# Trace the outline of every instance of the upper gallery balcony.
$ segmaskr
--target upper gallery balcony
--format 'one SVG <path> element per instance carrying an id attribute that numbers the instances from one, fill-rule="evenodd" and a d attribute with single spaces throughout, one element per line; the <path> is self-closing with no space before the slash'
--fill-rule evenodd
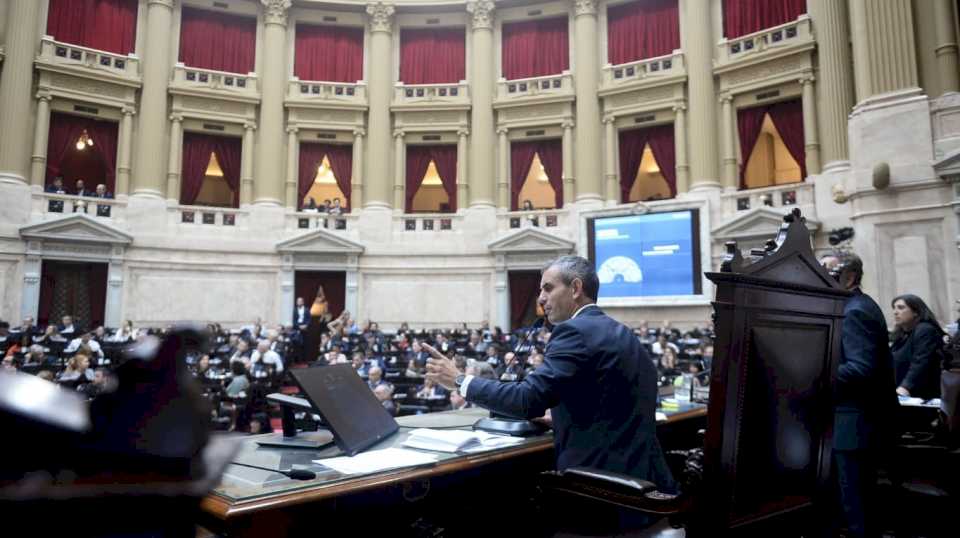
<path id="1" fill-rule="evenodd" d="M 457 83 L 433 84 L 406 84 L 399 82 L 395 84 L 392 108 L 396 110 L 406 110 L 426 108 L 435 110 L 449 108 L 461 109 L 470 107 L 469 85 L 465 80 Z"/>
<path id="2" fill-rule="evenodd" d="M 575 93 L 573 75 L 567 70 L 559 74 L 509 80 L 501 78 L 497 83 L 497 90 L 495 100 L 495 106 L 513 106 L 543 102 L 562 101 L 570 101 L 574 99 Z"/>
<path id="3" fill-rule="evenodd" d="M 623 64 L 613 65 L 607 64 L 602 68 L 601 81 L 601 93 L 624 89 L 637 89 L 649 85 L 655 85 L 682 80 L 686 75 L 684 55 L 681 50 L 675 50 L 671 54 L 652 58 L 643 59 Z"/>
<path id="4" fill-rule="evenodd" d="M 734 39 L 722 38 L 718 44 L 718 53 L 715 62 L 715 67 L 722 71 L 726 69 L 770 59 L 795 52 L 805 48 L 811 48 L 816 44 L 812 31 L 811 19 L 805 13 L 793 21 L 739 37 Z"/>
<path id="5" fill-rule="evenodd" d="M 358 110 L 366 109 L 367 105 L 366 84 L 362 80 L 353 83 L 345 82 L 309 81 L 301 80 L 296 77 L 292 77 L 288 84 L 286 99 L 288 104 L 311 106 L 317 106 Z"/>
<path id="6" fill-rule="evenodd" d="M 260 101 L 257 73 L 242 74 L 236 73 L 190 67 L 178 62 L 173 69 L 173 76 L 169 87 L 172 93 L 255 102 Z"/>
<path id="7" fill-rule="evenodd" d="M 52 71 L 59 71 L 70 74 L 85 76 L 94 75 L 99 78 L 107 78 L 117 82 L 133 83 L 138 86 L 141 80 L 139 58 L 133 54 L 122 55 L 57 41 L 51 36 L 43 36 L 41 40 L 41 50 L 36 60 L 37 66 Z"/>

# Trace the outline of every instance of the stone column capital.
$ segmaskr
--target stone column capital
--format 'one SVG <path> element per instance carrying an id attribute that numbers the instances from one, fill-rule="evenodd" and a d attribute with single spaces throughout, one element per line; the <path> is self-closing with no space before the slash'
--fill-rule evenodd
<path id="1" fill-rule="evenodd" d="M 398 129 L 393 131 L 393 137 L 398 139 L 404 137 L 406 133 L 402 130 Z"/>
<path id="2" fill-rule="evenodd" d="M 147 6 L 154 5 L 158 5 L 172 9 L 174 6 L 174 0 L 147 0 Z"/>
<path id="3" fill-rule="evenodd" d="M 598 0 L 574 0 L 574 10 L 575 16 L 588 15 L 597 16 Z"/>
<path id="4" fill-rule="evenodd" d="M 297 126 L 289 126 L 284 130 L 289 134 L 297 134 L 299 131 L 299 127 Z"/>
<path id="5" fill-rule="evenodd" d="M 366 136 L 366 132 L 364 129 L 360 128 L 356 128 L 354 129 L 353 129 L 352 133 L 355 138 L 360 138 Z"/>
<path id="6" fill-rule="evenodd" d="M 393 17 L 395 10 L 393 4 L 379 2 L 374 3 L 370 3 L 366 5 L 366 12 L 369 16 L 370 32 L 381 32 L 390 33 L 392 30 Z"/>
<path id="7" fill-rule="evenodd" d="M 811 71 L 803 74 L 798 78 L 798 82 L 801 86 L 805 86 L 813 83 L 816 79 L 815 75 Z"/>
<path id="8" fill-rule="evenodd" d="M 52 99 L 52 95 L 49 90 L 45 89 L 37 91 L 36 98 L 39 101 L 46 101 L 48 104 Z"/>
<path id="9" fill-rule="evenodd" d="M 465 128 L 461 128 L 457 130 L 457 132 L 458 136 L 462 138 L 468 136 L 470 132 L 469 129 Z"/>
<path id="10" fill-rule="evenodd" d="M 264 23 L 286 26 L 288 11 L 292 4 L 291 0 L 261 0 L 264 10 Z"/>
<path id="11" fill-rule="evenodd" d="M 125 116 L 131 116 L 136 115 L 137 111 L 136 107 L 132 105 L 125 105 L 121 107 L 121 113 Z"/>
<path id="12" fill-rule="evenodd" d="M 602 123 L 606 124 L 610 124 L 615 122 L 617 118 L 613 115 L 605 115 L 602 119 Z"/>
<path id="13" fill-rule="evenodd" d="M 676 101 L 672 107 L 673 112 L 677 112 L 686 111 L 687 107 L 686 102 L 684 101 Z"/>
<path id="14" fill-rule="evenodd" d="M 565 120 L 561 123 L 561 127 L 565 130 L 567 130 L 571 129 L 575 126 L 575 122 L 572 120 Z"/>
<path id="15" fill-rule="evenodd" d="M 509 129 L 506 127 L 498 127 L 495 132 L 499 135 L 506 135 L 509 133 Z"/>
<path id="16" fill-rule="evenodd" d="M 172 114 L 169 116 L 169 120 L 175 123 L 177 123 L 182 122 L 184 118 L 182 114 Z"/>
<path id="17" fill-rule="evenodd" d="M 726 92 L 719 94 L 718 100 L 720 103 L 724 105 L 732 103 L 733 99 L 733 98 L 732 94 Z"/>
<path id="18" fill-rule="evenodd" d="M 471 15 L 472 29 L 492 29 L 493 25 L 493 14 L 495 5 L 493 0 L 477 0 L 473 1 L 468 1 L 466 5 L 466 9 Z"/>
<path id="19" fill-rule="evenodd" d="M 244 122 L 243 126 L 246 131 L 253 131 L 257 129 L 257 123 L 252 121 L 246 121 L 248 122 Z"/>

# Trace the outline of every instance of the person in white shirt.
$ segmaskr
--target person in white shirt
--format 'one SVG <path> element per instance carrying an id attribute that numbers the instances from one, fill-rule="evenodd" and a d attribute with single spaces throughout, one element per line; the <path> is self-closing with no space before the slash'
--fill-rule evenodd
<path id="1" fill-rule="evenodd" d="M 72 317 L 68 315 L 62 317 L 61 324 L 58 328 L 59 329 L 59 333 L 65 337 L 72 337 L 76 331 L 73 321 Z"/>
<path id="2" fill-rule="evenodd" d="M 108 341 L 115 342 L 120 342 L 122 343 L 136 340 L 138 336 L 138 330 L 134 328 L 132 320 L 127 320 L 120 329 L 117 330 L 112 336 L 108 338 Z"/>
<path id="3" fill-rule="evenodd" d="M 657 341 L 652 344 L 651 348 L 653 355 L 662 355 L 664 347 L 668 347 L 672 348 L 675 353 L 679 354 L 679 349 L 677 345 L 671 342 L 668 342 L 665 334 L 661 333 L 657 338 Z"/>
<path id="4" fill-rule="evenodd" d="M 274 372 L 278 374 L 283 372 L 284 368 L 282 359 L 278 354 L 270 349 L 270 342 L 267 340 L 263 340 L 258 343 L 256 351 L 251 355 L 250 362 L 253 365 L 260 363 L 267 365 L 273 366 Z"/>
<path id="5" fill-rule="evenodd" d="M 82 346 L 86 345 L 96 357 L 101 360 L 104 358 L 103 352 L 99 342 L 91 338 L 91 333 L 84 333 L 78 338 L 73 339 L 64 350 L 64 353 L 68 354 L 77 352 Z"/>

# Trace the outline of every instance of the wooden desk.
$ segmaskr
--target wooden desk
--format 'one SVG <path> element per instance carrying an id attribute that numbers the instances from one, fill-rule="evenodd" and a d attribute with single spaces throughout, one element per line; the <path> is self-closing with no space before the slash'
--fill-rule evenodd
<path id="1" fill-rule="evenodd" d="M 318 521 L 323 521 L 323 528 L 340 523 L 360 529 L 373 513 L 379 523 L 374 528 L 389 531 L 409 529 L 419 517 L 429 518 L 432 524 L 447 524 L 450 518 L 474 518 L 492 506 L 515 510 L 527 505 L 533 494 L 539 472 L 552 469 L 555 463 L 552 434 L 526 439 L 521 445 L 488 452 L 467 455 L 443 454 L 435 465 L 389 471 L 363 476 L 344 476 L 309 461 L 336 455 L 336 448 L 319 451 L 259 449 L 255 445 L 256 436 L 238 438 L 236 442 L 242 444 L 237 460 L 273 468 L 305 467 L 319 473 L 316 479 L 307 481 L 292 480 L 271 472 L 232 466 L 220 485 L 203 500 L 201 524 L 213 531 L 231 536 L 279 536 L 316 535 Z M 373 448 L 399 446 L 414 427 L 469 427 L 478 419 L 488 414 L 482 408 L 400 417 L 401 432 Z M 693 419 L 705 416 L 705 406 L 693 406 L 668 413 L 668 420 L 660 424 L 658 430 L 688 423 Z M 258 480 L 264 481 L 263 487 L 254 483 Z"/>

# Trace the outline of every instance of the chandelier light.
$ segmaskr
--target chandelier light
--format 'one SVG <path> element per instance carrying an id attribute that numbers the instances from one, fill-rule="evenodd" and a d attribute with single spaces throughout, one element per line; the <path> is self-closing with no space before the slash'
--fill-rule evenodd
<path id="1" fill-rule="evenodd" d="M 94 145 L 94 142 L 85 129 L 84 129 L 76 144 L 77 150 L 83 150 Z"/>

